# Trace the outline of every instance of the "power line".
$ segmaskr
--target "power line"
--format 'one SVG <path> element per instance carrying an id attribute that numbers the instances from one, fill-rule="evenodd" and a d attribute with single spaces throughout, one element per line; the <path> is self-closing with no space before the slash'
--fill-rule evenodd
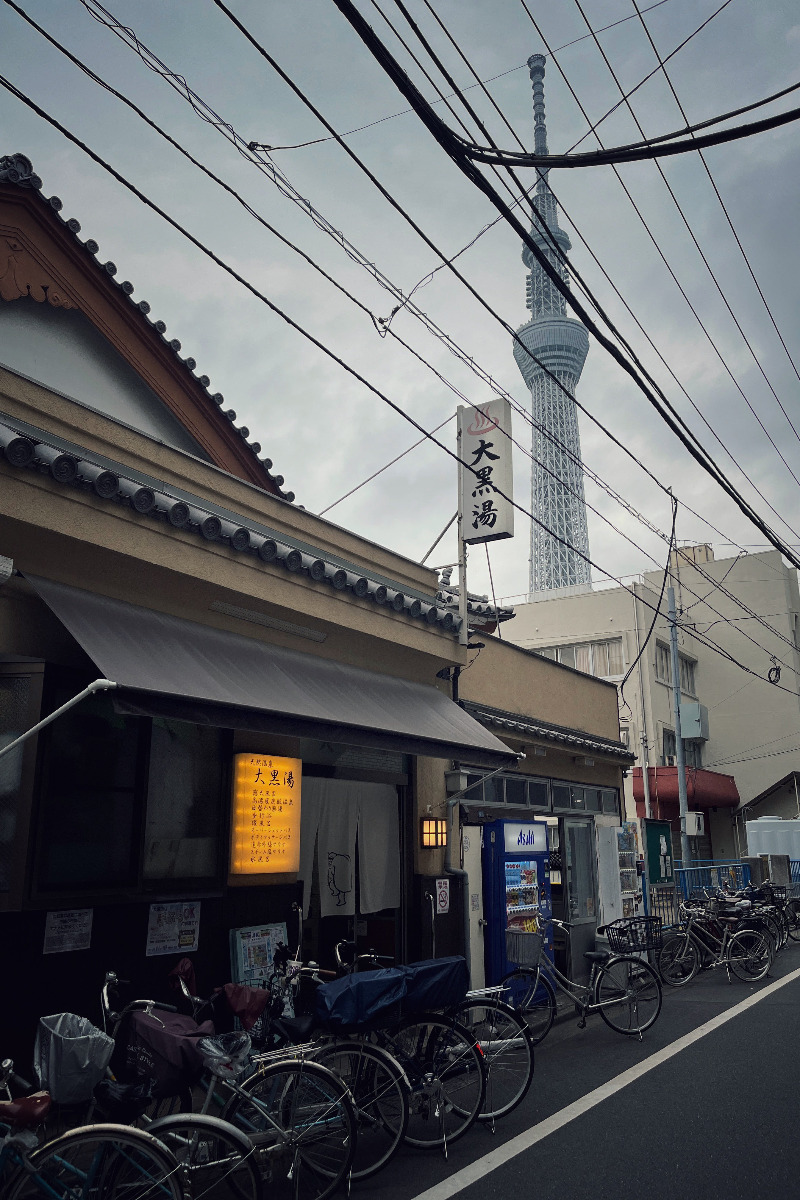
<path id="1" fill-rule="evenodd" d="M 599 476 L 595 476 L 584 464 L 583 468 L 590 477 L 594 479 L 597 484 L 601 487 L 614 499 L 626 508 L 634 517 L 645 525 L 663 539 L 666 540 L 666 536 L 659 530 L 641 514 L 636 512 L 636 510 L 622 497 L 613 491 Z M 235 132 L 230 126 L 225 123 L 213 113 L 213 110 L 209 110 L 209 106 L 202 102 L 199 97 L 196 97 L 196 94 L 192 94 L 191 102 L 194 110 L 199 113 L 199 115 L 205 116 L 205 113 L 210 111 L 211 116 L 212 120 L 211 121 L 212 125 L 220 130 L 230 134 L 234 137 L 236 137 Z M 469 400 L 443 376 L 429 363 L 425 359 L 409 346 L 401 339 L 398 339 L 403 346 L 413 354 L 425 365 L 437 375 L 447 387 L 451 389 L 457 395 L 467 403 L 469 403 Z M 461 359 L 463 361 L 479 374 L 481 373 L 477 366 L 471 358 L 467 358 L 463 353 L 459 351 L 457 347 L 454 350 L 454 346 L 450 344 L 447 335 L 440 335 L 445 344 L 449 344 L 449 348 L 455 352 Z M 598 516 L 608 524 L 613 529 L 619 534 L 624 537 L 641 552 L 646 554 L 639 545 L 635 543 L 618 529 L 606 516 L 593 508 L 592 507 L 592 511 L 596 512 Z M 371 317 L 374 325 L 375 319 L 373 315 L 368 310 L 361 306 L 359 301 L 358 301 L 347 292 L 346 289 L 341 288 L 335 280 L 331 279 L 325 272 L 321 272 L 324 276 L 327 279 L 342 290 L 344 294 L 348 296 L 352 300 L 366 311 Z M 303 252 L 298 250 L 298 248 L 293 246 L 291 242 L 286 241 L 286 239 L 282 239 L 292 248 L 302 255 L 306 261 L 310 261 L 312 266 L 319 270 L 315 263 L 311 260 L 309 260 L 307 256 L 303 254 Z M 170 81 L 179 79 L 184 88 L 189 88 L 182 76 L 178 76 L 171 73 L 168 77 Z M 527 413 L 522 409 L 518 407 L 511 397 L 508 397 L 511 402 L 513 403 L 522 416 L 531 423 L 533 423 Z M 140 54 L 141 54 L 143 48 L 136 38 L 132 31 L 126 31 L 133 37 Z M 688 511 L 693 513 L 699 519 L 704 520 L 705 524 L 710 524 L 704 518 L 702 518 L 697 514 L 688 506 L 684 504 Z M 313 210 L 306 200 L 303 204 L 304 211 L 307 207 L 309 211 L 309 215 L 313 215 Z M 43 32 L 40 27 L 23 13 L 21 15 L 25 16 L 27 20 L 37 28 L 41 32 Z M 749 637 L 749 640 L 753 641 L 753 644 L 759 647 L 762 651 L 766 653 L 763 647 L 753 639 Z M 109 89 L 116 95 L 127 103 L 130 103 L 123 97 L 113 89 Z M 171 139 L 167 139 L 180 150 L 185 153 L 181 147 Z M 95 79 L 95 81 L 102 83 L 99 77 L 95 76 L 94 73 L 90 73 L 91 77 Z M 148 118 L 144 118 L 155 128 L 160 132 L 162 132 L 159 127 L 150 122 Z M 520 447 L 523 451 L 528 457 L 533 457 L 524 447 Z M 237 193 L 233 192 L 231 193 L 238 198 L 241 203 L 241 198 L 239 198 Z M 731 599 L 738 603 L 738 599 L 732 596 Z M 253 210 L 250 209 L 249 206 L 245 205 L 246 208 L 252 213 Z M 130 105 L 136 110 L 134 111 L 140 112 L 140 110 L 136 109 L 136 106 Z M 217 179 L 212 173 L 206 172 L 210 174 L 212 178 Z M 160 64 L 160 60 L 156 60 L 162 68 L 165 65 Z M 491 380 L 491 377 L 487 377 L 490 382 L 496 387 Z M 50 39 L 54 44 L 58 46 L 59 44 Z M 646 472 L 646 468 L 643 467 L 643 464 L 638 464 L 641 465 Z M 424 318 L 424 313 L 419 315 Z M 182 94 L 184 90 L 179 88 Z M 341 233 L 337 236 L 341 239 Z M 148 65 L 152 66 L 152 63 L 149 62 Z M 151 56 L 151 51 L 147 53 Z M 165 68 L 163 69 L 166 71 L 169 69 Z M 260 165 L 258 162 L 254 165 Z M 601 424 L 600 426 L 601 430 L 603 428 Z M 637 461 L 634 455 L 634 461 Z M 714 528 L 711 524 L 709 527 Z M 45 36 L 50 37 L 46 33 Z M 192 158 L 191 161 L 196 162 Z M 544 429 L 543 432 L 548 433 Z M 646 555 L 647 557 L 651 557 L 650 555 Z M 768 625 L 767 628 L 772 629 Z M 202 167 L 202 164 L 196 164 L 199 165 Z M 608 435 L 612 437 L 613 440 L 613 435 Z M 519 446 L 519 443 L 514 443 Z M 718 610 L 712 610 L 716 612 Z M 547 470 L 546 466 L 544 469 Z M 373 268 L 374 271 L 374 265 Z"/>
<path id="2" fill-rule="evenodd" d="M 615 165 L 612 169 L 622 189 L 679 292 L 697 321 L 705 336 L 736 388 L 744 396 L 743 391 L 677 276 L 632 194 Z M 633 313 L 636 322 L 696 412 L 757 494 L 792 533 L 797 534 L 783 516 L 767 498 L 733 456 L 675 374 Z M 574 88 L 550 46 L 540 26 L 531 12 L 526 0 L 519 0 L 582 114 L 589 124 L 590 119 Z M 615 291 L 620 295 L 619 291 L 612 282 Z M 602 140 L 595 134 L 601 146 Z M 626 303 L 626 310 L 631 311 Z"/>
<path id="3" fill-rule="evenodd" d="M 578 141 L 569 148 L 567 153 L 572 154 L 579 145 L 588 137 L 631 96 L 636 92 L 658 72 L 658 68 L 653 68 L 635 87 L 631 89 L 604 114 L 598 121 L 594 122 Z M 709 24 L 720 13 L 727 7 L 731 0 L 723 0 L 722 4 L 710 14 L 708 18 L 666 56 L 665 61 L 669 61 Z M 709 125 L 737 116 L 769 102 L 777 97 L 771 97 L 770 100 L 759 102 L 755 105 L 747 106 L 726 114 L 722 117 L 710 119 Z M 684 129 L 666 137 L 677 136 L 688 131 Z M 593 37 L 593 33 L 587 33 L 584 38 L 589 39 Z M 601 28 L 593 32 L 599 33 L 604 31 Z M 554 53 L 559 53 L 559 48 L 555 48 Z"/>
<path id="4" fill-rule="evenodd" d="M 337 6 L 381 65 L 413 106 L 434 137 L 459 168 L 487 197 L 502 214 L 531 252 L 556 288 L 571 304 L 576 313 L 604 347 L 633 380 L 692 456 L 720 485 L 738 506 L 765 535 L 795 566 L 800 566 L 800 561 L 752 508 L 685 427 L 683 421 L 653 379 L 637 360 L 637 366 L 654 391 L 643 382 L 636 370 L 598 327 L 583 306 L 578 302 L 532 238 L 488 182 L 454 144 L 452 133 L 433 111 L 350 0 L 334 0 Z M 395 208 L 400 207 L 362 163 L 362 168 Z M 244 33 L 266 58 L 268 53 L 244 30 Z M 414 221 L 405 214 L 412 226 L 430 243 Z M 213 0 L 216 5 L 227 12 L 222 0 Z M 232 18 L 239 28 L 242 23 Z"/>
<path id="5" fill-rule="evenodd" d="M 294 330 L 361 383 L 405 420 L 416 428 L 462 467 L 476 473 L 472 467 L 430 433 L 403 409 L 317 338 L 282 310 L 263 293 L 231 267 L 139 189 L 1 74 L 0 85 L 57 130 L 178 232 L 196 248 L 243 286 Z M 686 630 L 691 636 L 749 674 L 766 682 L 770 682 L 755 671 L 740 662 L 710 639 L 703 639 L 694 632 Z M 521 505 L 506 495 L 498 488 L 497 493 L 530 519 L 538 524 L 556 540 L 565 545 L 569 544 Z M 630 592 L 622 581 L 596 564 L 586 555 L 582 555 L 592 567 Z M 795 696 L 796 692 L 777 682 L 774 686 Z"/>
<path id="6" fill-rule="evenodd" d="M 800 374 L 756 275 L 712 174 L 705 155 L 699 150 L 699 156 L 717 199 L 750 275 L 787 357 L 799 381 Z M 636 0 L 632 0 L 634 8 L 670 89 L 681 114 L 688 126 L 688 118 L 671 78 L 662 59 Z M 795 435 L 800 438 L 798 431 L 777 395 L 772 388 L 780 408 Z"/>
<path id="7" fill-rule="evenodd" d="M 250 149 L 256 149 L 271 153 L 308 147 L 335 140 L 331 135 L 291 145 L 272 145 L 255 142 L 250 144 Z M 409 108 L 371 121 L 341 134 L 343 139 L 399 117 L 413 114 L 413 109 Z M 526 67 L 528 63 L 523 63 L 480 81 L 481 85 L 488 84 Z M 599 28 L 598 32 L 604 32 L 636 18 L 634 13 Z M 448 96 L 432 101 L 435 105 L 451 99 L 456 96 L 479 85 L 479 83 L 469 84 Z M 590 35 L 586 34 L 563 44 L 556 50 L 561 51 L 588 39 Z M 656 2 L 643 9 L 645 14 L 669 2 L 669 0 L 656 0 Z"/>
<path id="8" fill-rule="evenodd" d="M 139 55 L 148 68 L 159 75 L 184 99 L 198 116 L 233 144 L 243 158 L 258 169 L 294 204 L 384 288 L 408 306 L 409 311 L 465 365 L 494 390 L 507 395 L 496 381 L 422 310 L 408 302 L 408 297 L 394 284 L 306 199 L 297 190 L 275 164 L 254 156 L 244 138 L 190 87 L 183 76 L 173 71 L 142 43 L 133 30 L 120 24 L 98 0 L 80 0 L 92 17 L 102 23 Z M 662 490 L 668 491 L 665 486 L 626 445 L 607 429 L 598 418 L 575 398 L 575 403 L 588 418 Z M 279 74 L 336 140 L 341 138 L 300 90 L 276 65 Z M 457 277 L 512 337 L 516 338 L 515 332 L 468 283 L 459 272 L 454 271 Z M 685 501 L 680 501 L 685 509 L 721 537 L 726 536 L 710 522 L 692 509 Z M 450 266 L 451 261 L 419 231 L 424 240 L 442 260 L 443 266 Z M 347 154 L 372 178 L 359 158 L 343 144 Z M 552 377 L 557 387 L 563 388 L 562 382 L 540 363 L 545 373 Z M 529 422 L 533 423 L 527 413 L 518 409 Z M 617 497 L 632 512 L 636 512 L 625 501 Z"/>
<path id="9" fill-rule="evenodd" d="M 796 436 L 796 430 L 741 325 L 686 216 L 659 162 L 656 167 L 703 263 L 749 352 L 782 412 Z M 776 452 L 796 483 L 800 486 L 800 481 L 743 390 L 739 387 L 740 393 Z M 624 96 L 624 90 L 597 36 L 593 32 L 593 39 L 620 93 Z M 625 97 L 625 104 L 640 133 L 644 137 L 644 130 L 629 100 Z M 590 31 L 591 27 L 580 0 L 573 0 Z M 664 69 L 665 74 L 682 115 L 686 119 L 686 115 Z M 701 151 L 700 156 L 713 187 L 714 182 Z M 692 133 L 693 140 L 698 141 Z"/>
<path id="10" fill-rule="evenodd" d="M 369 316 L 376 327 L 383 322 L 336 280 L 321 268 L 318 263 L 273 227 L 229 185 L 193 156 L 136 105 L 85 65 L 40 26 L 11 0 L 5 0 L 14 9 L 54 46 L 64 54 L 90 78 L 134 111 L 142 120 L 199 169 L 236 199 L 241 206 L 284 244 L 291 249 L 359 308 Z M 576 462 L 587 475 L 613 499 L 654 533 L 663 537 L 661 532 L 587 465 L 576 458 Z M 471 404 L 470 400 L 429 362 L 397 334 L 392 333 L 394 339 L 426 366 L 464 403 Z M 564 445 L 544 427 L 535 423 L 525 409 L 489 378 L 490 383 L 511 402 L 516 411 L 559 446 Z M 619 529 L 600 511 L 589 505 L 594 513 L 640 552 L 649 557 L 643 549 Z M 515 445 L 529 458 L 535 461 L 530 451 L 512 438 Z M 461 358 L 476 370 L 476 364 L 462 353 Z M 380 470 L 358 485 L 359 488 L 378 475 Z M 338 504 L 354 492 L 357 488 L 333 503 Z M 545 463 L 539 463 L 544 470 L 553 475 Z M 320 515 L 335 505 L 329 505 Z M 422 443 L 416 442 L 411 449 Z M 386 465 L 391 466 L 398 458 Z"/>
<path id="11" fill-rule="evenodd" d="M 706 425 L 711 433 L 740 472 L 761 498 L 773 512 L 790 530 L 794 531 L 779 511 L 774 507 L 763 493 L 757 486 L 735 457 L 725 444 L 694 402 L 685 388 L 680 382 L 672 369 L 651 338 L 647 333 L 643 326 L 618 289 L 588 244 L 575 223 L 574 220 L 562 205 L 562 209 L 567 217 L 573 225 L 576 233 L 586 247 L 595 262 L 624 305 L 626 309 L 634 320 L 641 331 L 645 336 L 652 347 L 658 355 L 660 359 L 682 391 Z M 549 241 L 554 253 L 581 285 L 584 293 L 590 301 L 594 303 L 594 298 L 585 286 L 581 277 L 577 272 L 566 254 L 554 238 L 546 223 L 542 219 L 535 205 L 530 205 L 532 216 L 540 230 Z M 474 69 L 471 64 L 458 45 L 450 32 L 431 6 L 429 0 L 422 0 L 432 15 L 472 74 L 474 78 L 478 79 L 477 73 Z M 487 89 L 479 81 L 476 86 L 480 86 L 503 121 L 506 126 L 517 141 L 520 146 L 522 146 L 521 141 L 503 112 L 491 96 Z M 527 198 L 527 193 L 514 202 L 515 205 L 524 202 Z M 478 120 L 477 116 L 469 105 L 466 105 L 474 119 Z M 681 45 L 685 45 L 694 35 L 690 35 Z M 426 47 L 432 55 L 432 53 L 426 41 L 425 43 Z M 495 221 L 499 221 L 503 219 L 502 214 Z M 485 226 L 483 232 L 490 227 L 492 223 L 489 225 Z M 632 353 L 629 345 L 625 343 L 627 349 Z M 404 7 L 396 0 L 400 8 Z M 436 269 L 442 269 L 444 265 Z M 591 37 L 591 33 L 586 36 Z M 717 12 L 722 11 L 719 8 Z M 427 79 L 431 77 L 426 75 Z M 483 125 L 479 126 L 483 129 Z M 704 25 L 708 23 L 707 20 Z M 488 137 L 488 133 L 485 135 Z M 542 177 L 540 172 L 540 178 Z M 556 199 L 558 203 L 558 197 Z M 479 233 L 477 236 L 481 236 Z M 688 301 L 688 297 L 685 297 Z"/>

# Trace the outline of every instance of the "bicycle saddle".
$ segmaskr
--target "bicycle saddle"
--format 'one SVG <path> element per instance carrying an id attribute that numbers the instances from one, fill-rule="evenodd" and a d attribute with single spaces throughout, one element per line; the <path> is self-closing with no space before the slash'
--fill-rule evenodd
<path id="1" fill-rule="evenodd" d="M 52 1102 L 50 1094 L 44 1090 L 22 1098 L 0 1101 L 0 1121 L 9 1122 L 14 1129 L 19 1129 L 36 1126 L 44 1121 L 50 1109 Z"/>
<path id="2" fill-rule="evenodd" d="M 594 950 L 592 951 L 585 951 L 583 957 L 589 961 L 602 962 L 606 961 L 611 956 L 611 952 L 606 950 Z"/>

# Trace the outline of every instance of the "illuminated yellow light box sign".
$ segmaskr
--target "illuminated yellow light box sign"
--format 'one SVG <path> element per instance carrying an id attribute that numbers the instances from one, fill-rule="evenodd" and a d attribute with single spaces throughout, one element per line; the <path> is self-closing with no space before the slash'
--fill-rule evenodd
<path id="1" fill-rule="evenodd" d="M 302 761 L 297 759 L 247 753 L 234 755 L 231 856 L 231 875 L 245 875 L 299 872 Z"/>

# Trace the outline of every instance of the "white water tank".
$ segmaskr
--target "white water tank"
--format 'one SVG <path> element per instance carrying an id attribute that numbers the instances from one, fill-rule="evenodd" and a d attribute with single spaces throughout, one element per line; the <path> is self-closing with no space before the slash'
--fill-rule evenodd
<path id="1" fill-rule="evenodd" d="M 790 859 L 800 859 L 800 819 L 783 820 L 775 816 L 764 816 L 746 823 L 748 855 L 753 856 L 776 854 L 788 855 Z"/>

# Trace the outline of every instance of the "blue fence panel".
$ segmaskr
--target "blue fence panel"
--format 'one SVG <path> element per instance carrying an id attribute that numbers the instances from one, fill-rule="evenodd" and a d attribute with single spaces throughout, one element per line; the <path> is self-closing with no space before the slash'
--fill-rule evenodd
<path id="1" fill-rule="evenodd" d="M 800 860 L 790 860 L 790 876 L 792 883 L 792 894 L 796 896 L 800 895 Z"/>
<path id="2" fill-rule="evenodd" d="M 677 885 L 684 899 L 688 899 L 693 891 L 704 890 L 713 892 L 722 887 L 729 887 L 737 891 L 750 883 L 750 866 L 734 860 L 718 862 L 709 861 L 702 865 L 696 864 L 687 868 L 676 868 Z M 797 880 L 800 882 L 800 873 Z"/>

